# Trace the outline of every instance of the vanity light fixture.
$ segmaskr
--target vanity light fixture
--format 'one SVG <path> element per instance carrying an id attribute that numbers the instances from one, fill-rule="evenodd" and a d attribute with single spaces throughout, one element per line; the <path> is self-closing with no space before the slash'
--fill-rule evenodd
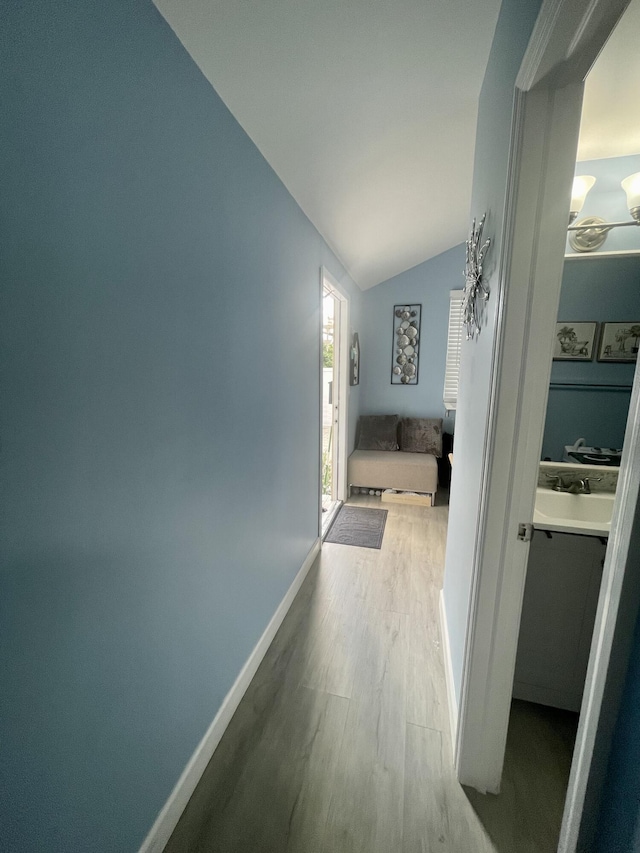
<path id="1" fill-rule="evenodd" d="M 640 225 L 640 171 L 629 176 L 622 181 L 621 185 L 627 196 L 627 203 L 629 211 L 636 223 Z"/>
<path id="2" fill-rule="evenodd" d="M 573 223 L 579 213 L 582 209 L 587 195 L 589 191 L 596 182 L 596 177 L 586 175 L 584 176 L 576 176 L 573 181 L 571 202 L 570 209 L 570 219 L 569 224 Z"/>
<path id="3" fill-rule="evenodd" d="M 578 176 L 574 177 L 569 218 L 569 242 L 574 251 L 581 252 L 591 252 L 600 248 L 604 243 L 610 230 L 617 227 L 634 226 L 640 226 L 640 172 L 628 176 L 620 183 L 627 196 L 627 205 L 632 219 L 619 222 L 608 223 L 602 218 L 593 216 L 584 218 L 574 225 L 573 223 L 582 209 L 586 196 L 597 180 L 592 176 Z"/>

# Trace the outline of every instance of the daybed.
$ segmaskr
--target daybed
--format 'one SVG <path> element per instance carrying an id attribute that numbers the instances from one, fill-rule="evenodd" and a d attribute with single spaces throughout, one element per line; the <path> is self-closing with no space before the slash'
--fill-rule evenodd
<path id="1" fill-rule="evenodd" d="M 394 490 L 400 492 L 414 492 L 428 497 L 427 505 L 433 504 L 438 484 L 438 468 L 437 457 L 442 456 L 442 419 L 400 418 L 396 415 L 364 416 L 359 419 L 356 441 L 356 448 L 348 460 L 348 486 L 379 490 Z"/>

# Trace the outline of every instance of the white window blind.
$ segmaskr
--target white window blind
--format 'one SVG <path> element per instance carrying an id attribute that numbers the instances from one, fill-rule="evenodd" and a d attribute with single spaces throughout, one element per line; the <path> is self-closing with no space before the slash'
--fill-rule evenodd
<path id="1" fill-rule="evenodd" d="M 445 410 L 455 410 L 457 406 L 458 390 L 458 383 L 461 347 L 464 333 L 463 324 L 463 304 L 464 290 L 450 291 L 450 304 L 445 373 L 444 390 L 443 397 Z"/>

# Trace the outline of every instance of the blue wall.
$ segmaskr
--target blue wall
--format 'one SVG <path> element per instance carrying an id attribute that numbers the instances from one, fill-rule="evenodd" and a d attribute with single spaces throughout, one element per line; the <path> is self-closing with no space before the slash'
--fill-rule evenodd
<path id="1" fill-rule="evenodd" d="M 597 216 L 609 222 L 631 220 L 626 203 L 626 194 L 621 185 L 621 181 L 629 175 L 640 171 L 640 154 L 627 156 L 586 161 L 579 161 L 576 165 L 575 175 L 590 175 L 596 178 L 596 182 L 588 194 L 583 208 L 577 217 L 576 224 L 586 217 Z M 611 230 L 603 246 L 591 255 L 614 251 L 640 251 L 640 227 L 624 227 Z M 566 253 L 575 253 L 567 240 Z"/>
<path id="2" fill-rule="evenodd" d="M 450 291 L 463 289 L 464 281 L 465 246 L 461 244 L 363 293 L 363 325 L 365 342 L 361 349 L 362 412 L 367 414 L 396 413 L 406 416 L 444 417 L 443 392 Z M 422 303 L 418 384 L 413 386 L 394 385 L 390 383 L 393 334 L 393 305 L 402 303 Z M 453 417 L 445 420 L 445 429 L 453 432 Z"/>
<path id="3" fill-rule="evenodd" d="M 452 476 L 444 586 L 444 597 L 456 694 L 459 700 L 474 554 L 490 391 L 491 369 L 498 301 L 495 297 L 489 299 L 480 336 L 474 341 L 462 342 L 459 396 L 456 418 L 455 463 Z M 480 97 L 474 167 L 471 218 L 487 213 L 484 236 L 492 238 L 492 244 L 484 265 L 484 280 L 494 294 L 497 290 L 501 271 L 497 262 L 501 254 L 501 239 L 513 114 L 514 84 L 537 14 L 540 0 L 503 0 Z"/>
<path id="4" fill-rule="evenodd" d="M 1 170 L 1 487 L 3 553 L 0 599 L 2 666 L 1 848 L 12 853 L 121 853 L 137 849 L 318 535 L 320 265 L 325 263 L 353 297 L 353 326 L 359 328 L 359 295 L 325 244 L 178 42 L 150 0 L 3 2 L 0 53 L 2 75 Z M 357 413 L 359 389 L 352 389 L 352 415 Z"/>
<path id="5" fill-rule="evenodd" d="M 543 458 L 548 456 L 555 460 L 561 460 L 565 445 L 573 443 L 578 437 L 584 437 L 588 445 L 622 447 L 631 391 L 606 391 L 559 388 L 553 387 L 553 383 L 588 383 L 631 386 L 635 369 L 633 364 L 598 363 L 596 348 L 593 360 L 588 362 L 554 361 L 552 367 L 551 382 L 542 452 Z M 640 320 L 640 256 L 569 259 L 565 261 L 558 317 L 559 322 L 582 321 L 613 322 Z"/>

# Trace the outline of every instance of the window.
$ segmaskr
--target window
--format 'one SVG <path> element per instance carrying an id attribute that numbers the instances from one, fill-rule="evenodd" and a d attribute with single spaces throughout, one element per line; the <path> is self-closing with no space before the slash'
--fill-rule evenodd
<path id="1" fill-rule="evenodd" d="M 450 291 L 450 304 L 446 360 L 443 400 L 446 410 L 455 410 L 457 406 L 458 390 L 458 383 L 461 347 L 464 333 L 463 322 L 463 306 L 464 290 Z"/>

